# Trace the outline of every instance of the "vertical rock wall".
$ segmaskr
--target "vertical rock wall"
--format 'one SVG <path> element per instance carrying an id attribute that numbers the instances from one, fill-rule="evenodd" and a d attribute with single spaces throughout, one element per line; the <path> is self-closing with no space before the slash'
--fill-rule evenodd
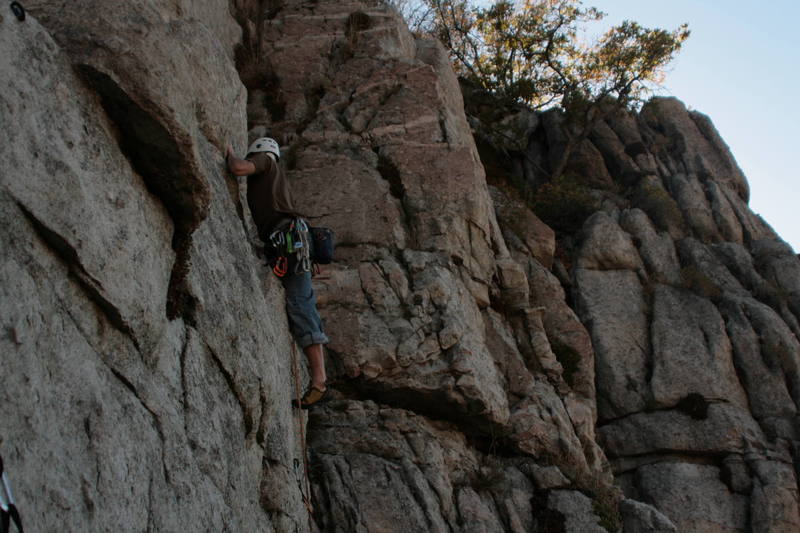
<path id="1" fill-rule="evenodd" d="M 577 247 L 577 266 L 573 270 L 579 313 L 590 329 L 596 350 L 598 375 L 599 439 L 628 495 L 655 505 L 683 531 L 796 531 L 799 526 L 796 465 L 798 439 L 796 386 L 800 361 L 797 314 L 800 309 L 800 260 L 747 205 L 748 184 L 707 117 L 687 110 L 675 99 L 654 99 L 637 116 L 608 120 L 592 137 L 613 179 L 627 183 L 631 201 L 587 219 Z M 633 143 L 642 143 L 634 161 L 628 154 Z M 616 169 L 629 168 L 625 178 Z"/>
<path id="2" fill-rule="evenodd" d="M 669 99 L 655 99 L 640 112 L 604 121 L 573 159 L 571 169 L 602 206 L 576 234 L 554 234 L 497 174 L 504 164 L 535 185 L 563 143 L 558 114 L 518 114 L 502 121 L 515 136 L 484 137 L 478 118 L 465 116 L 460 88 L 440 45 L 413 37 L 397 15 L 378 1 L 153 0 L 122 4 L 83 0 L 70 7 L 32 0 L 28 19 L 0 18 L 3 138 L 0 147 L 2 335 L 0 446 L 27 524 L 38 530 L 387 531 L 795 531 L 798 527 L 796 459 L 800 291 L 797 258 L 747 206 L 748 184 L 708 119 Z M 281 287 L 259 259 L 242 182 L 224 175 L 222 155 L 227 141 L 244 152 L 246 136 L 276 136 L 297 201 L 313 225 L 330 226 L 338 232 L 337 260 L 314 282 L 331 341 L 327 359 L 334 399 L 306 416 L 289 409 L 295 383 Z M 302 476 L 300 435 L 307 435 L 315 523 L 310 522 L 295 474 Z"/>
<path id="3" fill-rule="evenodd" d="M 798 425 L 796 392 L 800 359 L 798 320 L 800 260 L 763 220 L 748 209 L 748 184 L 708 117 L 688 110 L 676 99 L 655 98 L 637 114 L 621 113 L 600 123 L 572 158 L 567 175 L 586 196 L 572 192 L 574 202 L 594 198 L 596 212 L 579 225 L 580 232 L 561 231 L 554 271 L 558 273 L 592 339 L 595 355 L 599 442 L 610 460 L 617 480 L 627 496 L 654 505 L 674 522 L 679 531 L 795 531 L 799 528 L 797 472 Z M 489 178 L 537 186 L 547 180 L 548 163 L 557 157 L 565 140 L 557 112 L 536 116 L 526 111 L 508 114 L 501 129 L 516 125 L 518 134 L 512 143 L 492 136 L 493 126 L 480 121 L 480 108 L 473 105 L 472 123 L 484 149 L 481 155 L 490 162 L 508 158 Z M 520 226 L 502 225 L 508 240 L 524 234 Z M 561 208 L 570 209 L 563 197 Z"/>
<path id="4" fill-rule="evenodd" d="M 246 95 L 233 65 L 233 47 L 176 4 L 87 2 L 70 3 L 25 2 L 30 11 L 22 23 L 3 7 L 0 20 L 2 141 L 0 297 L 2 402 L 0 448 L 27 529 L 34 531 L 306 531 L 308 523 L 293 469 L 293 459 L 301 457 L 288 400 L 292 396 L 288 338 L 279 288 L 253 253 L 238 185 L 223 173 L 222 155 L 227 138 L 244 144 Z M 215 21 L 214 30 L 239 28 L 222 2 L 201 7 Z"/>
<path id="5" fill-rule="evenodd" d="M 526 531 L 558 526 L 571 531 L 602 530 L 596 510 L 615 512 L 615 500 L 605 459 L 595 440 L 594 364 L 590 336 L 566 303 L 560 284 L 544 265 L 553 264 L 554 233 L 508 197 L 508 218 L 518 208 L 531 249 L 513 258 L 503 235 L 466 117 L 458 84 L 440 44 L 412 37 L 399 17 L 380 2 L 318 2 L 285 2 L 249 22 L 258 38 L 239 57 L 249 91 L 248 112 L 251 137 L 268 133 L 290 146 L 283 156 L 296 197 L 313 224 L 334 227 L 338 240 L 337 260 L 317 281 L 318 299 L 331 337 L 329 365 L 336 400 L 310 414 L 309 433 L 315 501 L 320 507 L 319 525 L 324 531 Z"/>

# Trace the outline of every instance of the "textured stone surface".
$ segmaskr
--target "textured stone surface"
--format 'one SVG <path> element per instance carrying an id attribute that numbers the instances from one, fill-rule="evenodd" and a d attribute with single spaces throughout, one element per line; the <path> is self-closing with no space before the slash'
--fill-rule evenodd
<path id="1" fill-rule="evenodd" d="M 651 279 L 670 284 L 678 284 L 682 281 L 680 264 L 673 241 L 667 233 L 658 231 L 645 213 L 637 208 L 633 208 L 622 213 L 620 223 L 621 227 L 633 237 L 642 260 Z"/>
<path id="2" fill-rule="evenodd" d="M 694 173 L 718 179 L 733 190 L 746 201 L 749 195 L 749 188 L 744 176 L 708 117 L 696 112 L 689 113 L 680 101 L 672 98 L 654 98 L 642 110 L 642 118 L 647 125 L 661 131 L 669 140 L 668 150 L 678 166 L 677 172 Z"/>
<path id="3" fill-rule="evenodd" d="M 12 24 L 11 19 L 3 24 L 3 46 L 8 52 L 3 59 L 4 122 L 15 127 L 3 130 L 3 160 L 9 171 L 3 174 L 3 191 L 33 226 L 35 231 L 70 262 L 75 276 L 120 330 L 127 332 L 146 350 L 153 349 L 152 340 L 159 337 L 174 254 L 170 247 L 173 225 L 164 208 L 151 200 L 141 176 L 137 175 L 117 148 L 110 122 L 98 117 L 96 103 L 74 75 L 57 46 L 41 26 L 32 18 L 29 24 Z M 109 255 L 107 250 L 119 250 L 117 254 Z M 132 272 L 131 263 L 141 267 Z"/>
<path id="4" fill-rule="evenodd" d="M 222 173 L 220 151 L 202 137 L 192 144 L 197 173 L 207 182 L 205 217 L 198 222 L 192 246 L 182 251 L 191 265 L 183 288 L 192 304 L 171 321 L 167 316 L 176 254 L 173 250 L 175 223 L 169 197 L 152 194 L 149 179 L 118 143 L 122 141 L 96 96 L 73 73 L 69 59 L 30 13 L 23 24 L 7 16 L 0 23 L 0 39 L 4 50 L 2 122 L 16 126 L 5 130 L 0 156 L 5 167 L 20 171 L 2 174 L 2 321 L 3 381 L 3 403 L 13 416 L 2 417 L 2 453 L 27 527 L 38 530 L 185 529 L 292 531 L 307 524 L 290 465 L 298 450 L 288 405 L 278 401 L 290 397 L 289 342 L 280 311 L 267 301 L 282 297 L 273 280 L 261 289 L 265 270 L 259 265 L 237 213 L 238 194 L 233 195 Z M 172 65 L 177 80 L 198 74 L 190 65 Z M 270 506 L 274 486 L 281 487 L 282 498 Z M 104 18 L 86 19 L 102 28 Z M 236 125 L 235 112 L 227 124 Z"/>
<path id="5" fill-rule="evenodd" d="M 677 533 L 677 528 L 668 518 L 651 506 L 645 504 L 634 500 L 627 499 L 620 502 L 620 511 L 623 517 L 623 525 L 625 533 Z"/>
<path id="6" fill-rule="evenodd" d="M 312 413 L 309 443 L 314 450 L 315 472 L 315 496 L 324 509 L 320 526 L 327 531 L 493 531 L 500 530 L 529 531 L 533 518 L 530 502 L 534 489 L 532 482 L 508 461 L 497 461 L 471 448 L 458 429 L 448 424 L 430 422 L 423 417 L 404 410 L 382 407 L 372 402 L 340 401 Z"/>
<path id="7" fill-rule="evenodd" d="M 550 493 L 547 503 L 548 509 L 561 514 L 564 518 L 563 530 L 568 533 L 577 533 L 581 532 L 594 533 L 599 533 L 607 531 L 605 528 L 600 526 L 600 518 L 596 515 L 592 509 L 592 500 L 583 494 L 575 491 L 557 490 Z M 540 529 L 549 529 L 540 525 Z"/>
<path id="8" fill-rule="evenodd" d="M 731 493 L 719 478 L 719 470 L 713 466 L 677 462 L 643 466 L 638 470 L 637 481 L 642 499 L 646 502 L 651 502 L 666 515 L 671 517 L 678 531 L 709 532 L 731 532 L 747 530 L 747 509 L 745 496 Z"/>
<path id="9" fill-rule="evenodd" d="M 502 227 L 505 239 L 509 246 L 513 248 L 517 241 L 521 252 L 530 254 L 540 264 L 548 269 L 552 267 L 555 248 L 555 235 L 552 229 L 541 221 L 538 217 L 519 200 L 513 197 L 513 190 L 505 191 L 495 187 L 489 187 L 494 202 L 498 220 Z"/>
<path id="10" fill-rule="evenodd" d="M 596 373 L 598 384 L 598 405 L 601 419 L 615 418 L 643 410 L 650 402 L 648 375 L 651 364 L 650 335 L 644 290 L 636 274 L 630 271 L 597 271 L 578 269 L 576 279 L 581 288 L 579 304 L 582 318 L 591 328 L 596 356 Z"/>
<path id="11" fill-rule="evenodd" d="M 316 7 L 289 5 L 264 27 L 286 107 L 284 119 L 252 123 L 253 131 L 268 127 L 276 134 L 295 129 L 301 140 L 292 147 L 294 164 L 289 173 L 305 211 L 318 223 L 335 227 L 340 238 L 340 258 L 320 287 L 320 305 L 330 330 L 337 378 L 365 397 L 452 422 L 485 440 L 500 432 L 519 453 L 548 455 L 570 464 L 570 469 L 588 474 L 600 468 L 602 454 L 594 443 L 593 381 L 588 336 L 574 383 L 580 397 L 564 402 L 550 383 L 566 388 L 562 367 L 548 342 L 549 324 L 510 317 L 527 316 L 534 299 L 529 288 L 527 263 L 533 256 L 551 264 L 554 246 L 553 233 L 540 222 L 536 228 L 520 225 L 523 255 L 511 254 L 498 224 L 494 205 L 466 119 L 457 83 L 441 46 L 400 31 L 394 14 L 371 4 L 321 3 Z M 301 75 L 303 84 L 319 84 L 318 109 L 310 110 L 308 96 L 290 84 Z M 298 33 L 341 51 L 332 56 L 313 46 L 300 47 L 295 38 Z M 538 219 L 523 206 L 513 204 L 530 222 Z M 497 307 L 501 315 L 486 315 L 488 307 Z M 288 72 L 291 63 L 309 68 Z M 338 177 L 331 192 L 330 177 Z"/>
<path id="12" fill-rule="evenodd" d="M 660 406 L 670 407 L 691 393 L 700 394 L 707 398 L 729 402 L 742 407 L 747 405 L 746 396 L 740 384 L 733 364 L 732 347 L 719 311 L 711 302 L 687 292 L 660 285 L 655 288 L 652 330 L 653 342 L 653 365 L 651 385 L 655 403 Z"/>
<path id="13" fill-rule="evenodd" d="M 753 532 L 775 532 L 779 533 L 795 531 L 800 527 L 800 514 L 797 508 L 797 491 L 796 472 L 792 465 L 782 462 L 757 459 L 748 464 L 755 474 L 753 482 L 750 526 Z"/>
<path id="14" fill-rule="evenodd" d="M 797 410 L 795 397 L 796 361 L 800 353 L 796 346 L 797 340 L 771 308 L 754 300 L 743 300 L 727 303 L 721 307 L 734 350 L 735 362 L 741 373 L 743 384 L 747 391 L 752 414 L 771 436 L 783 435 L 789 437 L 794 433 L 793 426 Z"/>
<path id="15" fill-rule="evenodd" d="M 644 268 L 630 235 L 621 229 L 617 223 L 606 213 L 601 211 L 589 218 L 584 224 L 583 237 L 576 263 L 576 268 L 595 270 L 627 270 L 636 271 Z"/>
<path id="16" fill-rule="evenodd" d="M 794 531 L 798 529 L 797 463 L 800 380 L 800 260 L 747 205 L 748 185 L 710 120 L 673 99 L 655 99 L 639 112 L 607 116 L 574 154 L 569 168 L 601 207 L 575 236 L 554 232 L 530 208 L 505 177 L 540 186 L 567 141 L 557 110 L 540 115 L 513 109 L 494 126 L 465 115 L 461 91 L 440 44 L 414 37 L 382 2 L 165 0 L 120 4 L 83 0 L 68 10 L 51 2 L 29 0 L 29 19 L 0 18 L 2 113 L 1 149 L 0 219 L 0 345 L 4 358 L 0 447 L 30 529 L 276 531 L 605 531 Z M 289 409 L 295 381 L 281 286 L 261 263 L 245 199 L 246 183 L 224 176 L 222 153 L 227 141 L 243 152 L 249 137 L 271 135 L 282 143 L 283 162 L 301 209 L 315 225 L 333 226 L 338 238 L 337 258 L 314 282 L 329 336 L 328 367 L 333 401 L 306 417 Z M 307 432 L 314 525 L 302 504 L 303 451 L 298 442 Z"/>
<path id="17" fill-rule="evenodd" d="M 678 100 L 656 98 L 637 115 L 623 113 L 606 118 L 587 139 L 593 146 L 580 146 L 569 166 L 605 207 L 588 219 L 579 235 L 557 235 L 553 273 L 544 271 L 539 263 L 527 263 L 531 301 L 545 307 L 543 323 L 553 347 L 569 320 L 555 302 L 566 296 L 591 336 L 594 363 L 599 442 L 610 455 L 619 483 L 629 497 L 651 503 L 665 520 L 647 514 L 622 516 L 630 530 L 722 531 L 792 529 L 799 501 L 775 485 L 769 490 L 775 504 L 766 505 L 754 464 L 786 464 L 797 445 L 796 417 L 798 310 L 795 295 L 798 261 L 763 220 L 747 208 L 748 184 L 708 117 L 687 110 Z M 498 140 L 494 155 L 484 146 L 493 169 L 504 156 L 512 158 L 511 173 L 533 186 L 547 180 L 546 165 L 557 157 L 565 141 L 557 112 L 545 113 L 526 150 Z M 529 249 L 517 220 L 511 220 L 502 194 L 496 194 L 502 231 L 516 260 L 524 262 Z M 796 483 L 796 471 L 783 469 L 789 484 Z M 722 470 L 715 468 L 721 454 L 727 457 Z"/>
<path id="18" fill-rule="evenodd" d="M 705 412 L 699 410 L 691 411 L 680 405 L 679 410 L 648 413 L 638 413 L 603 426 L 599 428 L 599 438 L 604 448 L 610 457 L 637 456 L 669 451 L 711 454 L 725 452 L 744 452 L 753 443 L 764 442 L 764 437 L 759 427 L 746 411 L 724 403 L 704 406 Z"/>
<path id="19" fill-rule="evenodd" d="M 790 461 L 784 442 L 796 449 L 798 328 L 794 286 L 800 261 L 746 205 L 748 190 L 744 178 L 707 117 L 687 111 L 675 100 L 654 99 L 634 121 L 623 116 L 609 118 L 589 137 L 605 157 L 605 167 L 627 194 L 627 203 L 608 197 L 606 212 L 588 218 L 567 263 L 574 262 L 569 273 L 577 312 L 590 332 L 596 355 L 597 403 L 599 417 L 598 440 L 612 459 L 618 482 L 629 497 L 651 503 L 682 531 L 784 530 L 793 528 L 799 501 L 774 485 L 769 491 L 776 504 L 765 506 L 754 464 Z M 744 461 L 727 460 L 721 472 L 709 470 L 720 454 L 748 459 Z M 687 479 L 700 480 L 688 506 L 679 494 L 688 489 Z M 796 471 L 786 470 L 790 484 L 796 482 Z M 716 484 L 723 478 L 731 493 Z M 670 496 L 672 485 L 681 486 Z"/>

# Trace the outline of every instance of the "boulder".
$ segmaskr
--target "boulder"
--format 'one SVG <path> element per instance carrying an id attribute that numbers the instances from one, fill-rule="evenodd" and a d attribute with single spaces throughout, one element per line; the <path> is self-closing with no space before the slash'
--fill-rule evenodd
<path id="1" fill-rule="evenodd" d="M 650 383 L 654 404 L 660 407 L 673 407 L 682 399 L 691 394 L 698 394 L 709 400 L 724 401 L 743 407 L 747 407 L 747 399 L 738 379 L 734 366 L 732 347 L 722 319 L 716 307 L 707 300 L 686 291 L 658 284 L 654 291 L 652 334 L 653 363 Z"/>
<path id="2" fill-rule="evenodd" d="M 547 501 L 547 511 L 563 517 L 563 531 L 570 533 L 584 532 L 589 533 L 603 533 L 608 530 L 600 525 L 601 519 L 595 513 L 592 507 L 592 500 L 580 492 L 567 490 L 550 491 Z M 553 526 L 540 525 L 540 528 L 549 529 Z"/>
<path id="3" fill-rule="evenodd" d="M 688 112 L 683 103 L 674 98 L 653 98 L 641 109 L 641 118 L 649 127 L 662 132 L 670 140 L 666 150 L 678 160 L 681 168 L 678 172 L 707 176 L 733 190 L 746 202 L 749 196 L 749 189 L 746 179 L 708 117 L 697 112 Z"/>
<path id="4" fill-rule="evenodd" d="M 625 499 L 620 504 L 620 510 L 623 520 L 623 530 L 627 533 L 677 533 L 677 528 L 669 519 L 652 506 L 630 499 Z"/>
<path id="5" fill-rule="evenodd" d="M 716 466 L 679 462 L 665 462 L 641 467 L 637 473 L 637 484 L 641 491 L 643 501 L 650 502 L 674 523 L 678 531 L 713 532 L 724 532 L 745 531 L 748 526 L 748 509 L 746 497 L 729 492 L 727 488 L 719 479 L 720 472 Z"/>
<path id="6" fill-rule="evenodd" d="M 606 213 L 601 211 L 593 215 L 584 223 L 583 236 L 577 255 L 576 267 L 584 269 L 597 270 L 627 270 L 644 272 L 643 264 L 630 235 L 621 229 L 617 223 Z"/>
<path id="7" fill-rule="evenodd" d="M 681 268 L 675 248 L 674 242 L 668 233 L 658 231 L 653 225 L 650 219 L 645 212 L 637 208 L 633 208 L 622 213 L 620 219 L 620 227 L 632 236 L 637 247 L 638 252 L 645 266 L 649 277 L 657 281 L 673 285 L 681 283 Z"/>
<path id="8" fill-rule="evenodd" d="M 595 370 L 597 378 L 597 404 L 601 420 L 616 418 L 644 410 L 652 399 L 648 379 L 652 361 L 648 307 L 644 289 L 634 272 L 624 270 L 602 271 L 578 269 L 576 273 L 576 283 L 579 293 L 579 308 L 583 322 L 588 324 L 595 351 Z"/>
<path id="9" fill-rule="evenodd" d="M 742 453 L 754 444 L 765 443 L 766 439 L 757 423 L 751 417 L 747 411 L 724 403 L 703 404 L 686 401 L 673 410 L 639 413 L 602 425 L 598 430 L 599 440 L 609 457 L 641 456 L 669 451 L 698 454 Z"/>

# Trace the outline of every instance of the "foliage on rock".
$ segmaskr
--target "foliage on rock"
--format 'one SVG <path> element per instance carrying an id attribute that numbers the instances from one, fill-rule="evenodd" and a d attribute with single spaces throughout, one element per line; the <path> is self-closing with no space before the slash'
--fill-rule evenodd
<path id="1" fill-rule="evenodd" d="M 568 233 L 574 233 L 580 229 L 586 219 L 597 210 L 598 206 L 588 187 L 584 184 L 574 175 L 563 175 L 551 182 L 545 184 L 528 198 L 534 212 L 545 222 L 557 231 Z"/>
<path id="2" fill-rule="evenodd" d="M 682 228 L 684 224 L 683 216 L 678 205 L 665 189 L 650 183 L 641 183 L 635 190 L 632 197 L 633 203 L 646 212 L 650 218 L 660 230 L 668 231 L 672 228 Z"/>
<path id="3" fill-rule="evenodd" d="M 664 68 L 676 55 L 689 35 L 688 25 L 684 24 L 671 31 L 659 28 L 647 28 L 629 19 L 612 27 L 589 44 L 585 44 L 586 24 L 602 20 L 606 14 L 593 7 L 584 8 L 579 0 L 526 0 L 519 2 L 501 0 L 485 8 L 470 0 L 421 0 L 417 2 L 402 1 L 398 4 L 418 30 L 439 38 L 448 50 L 458 74 L 488 91 L 501 101 L 522 102 L 536 109 L 558 106 L 565 110 L 568 120 L 566 130 L 569 140 L 562 156 L 552 170 L 552 177 L 562 174 L 572 151 L 586 137 L 598 120 L 620 109 L 636 105 L 661 82 Z"/>

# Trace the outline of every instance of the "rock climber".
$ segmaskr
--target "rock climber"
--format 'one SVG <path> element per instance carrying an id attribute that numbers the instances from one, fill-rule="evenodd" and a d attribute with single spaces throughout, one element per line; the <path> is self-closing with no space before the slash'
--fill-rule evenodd
<path id="1" fill-rule="evenodd" d="M 279 164 L 280 150 L 278 143 L 272 138 L 264 137 L 255 140 L 250 146 L 244 160 L 237 157 L 232 147 L 228 146 L 226 156 L 227 169 L 236 176 L 248 176 L 247 201 L 260 237 L 263 242 L 274 273 L 279 276 L 286 292 L 286 308 L 291 330 L 295 340 L 303 350 L 309 362 L 311 381 L 299 402 L 301 408 L 307 409 L 325 399 L 327 394 L 323 347 L 329 340 L 322 328 L 322 322 L 316 307 L 316 299 L 311 280 L 310 248 L 307 225 L 294 206 L 288 182 Z"/>

